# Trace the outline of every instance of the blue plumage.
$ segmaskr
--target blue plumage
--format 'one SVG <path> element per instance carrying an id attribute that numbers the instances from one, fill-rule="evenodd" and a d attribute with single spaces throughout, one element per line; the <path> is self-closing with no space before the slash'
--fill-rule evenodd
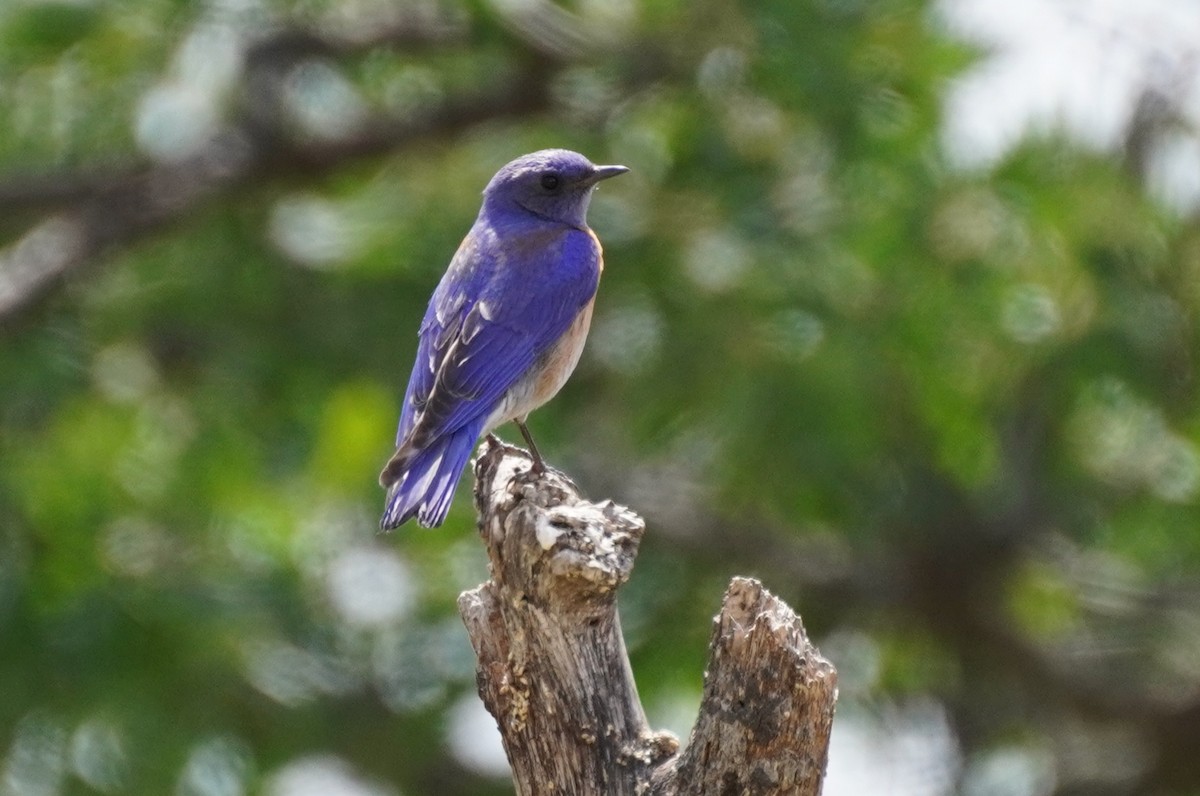
<path id="1" fill-rule="evenodd" d="M 414 516 L 423 526 L 437 526 L 444 520 L 458 481 L 479 437 L 505 422 L 515 419 L 533 447 L 524 422 L 529 413 L 554 395 L 572 372 L 583 346 L 602 267 L 602 253 L 597 240 L 586 224 L 586 209 L 596 182 L 627 171 L 623 166 L 595 166 L 580 154 L 562 150 L 546 150 L 521 157 L 502 168 L 485 188 L 482 209 L 434 293 L 419 331 L 418 351 L 404 399 L 394 453 L 379 478 L 388 491 L 381 528 L 393 529 Z M 535 467 L 542 465 L 534 447 Z"/>

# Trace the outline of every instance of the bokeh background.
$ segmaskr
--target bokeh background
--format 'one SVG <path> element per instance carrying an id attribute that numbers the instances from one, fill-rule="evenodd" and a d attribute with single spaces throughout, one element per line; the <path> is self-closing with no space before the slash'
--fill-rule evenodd
<path id="1" fill-rule="evenodd" d="M 446 527 L 377 537 L 378 469 L 388 453 L 424 303 L 477 210 L 481 186 L 502 163 L 530 149 L 562 145 L 633 170 L 599 191 L 590 214 L 608 261 L 590 344 L 572 382 L 531 421 L 544 452 L 594 496 L 630 504 L 650 528 L 621 607 L 637 680 L 653 724 L 686 735 L 699 698 L 710 620 L 731 575 L 754 575 L 796 608 L 842 678 L 826 795 L 1101 796 L 1200 794 L 1200 216 L 1200 8 L 1183 0 L 756 0 L 286 0 L 5 0 L 0 18 L 0 795 L 173 794 L 180 796 L 484 796 L 511 792 L 494 728 L 473 692 L 473 659 L 453 599 L 487 577 L 465 481 Z"/>

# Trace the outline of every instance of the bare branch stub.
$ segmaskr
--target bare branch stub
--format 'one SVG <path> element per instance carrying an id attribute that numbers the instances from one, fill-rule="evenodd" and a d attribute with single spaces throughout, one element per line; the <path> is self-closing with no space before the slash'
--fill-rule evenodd
<path id="1" fill-rule="evenodd" d="M 4 225 L 27 229 L 0 251 L 0 323 L 7 322 L 66 282 L 66 278 L 108 255 L 183 220 L 190 213 L 240 188 L 300 177 L 319 177 L 362 158 L 385 155 L 414 143 L 453 136 L 484 122 L 530 116 L 548 108 L 554 66 L 549 59 L 525 54 L 511 74 L 475 92 L 452 97 L 418 117 L 400 118 L 382 113 L 371 114 L 346 134 L 326 140 L 298 135 L 283 109 L 281 93 L 286 73 L 308 57 L 345 58 L 385 46 L 407 51 L 455 45 L 463 33 L 457 23 L 401 17 L 370 35 L 355 39 L 286 28 L 247 45 L 240 85 L 242 97 L 224 128 L 193 155 L 174 162 L 158 163 L 133 160 L 118 166 L 90 167 L 64 173 L 0 176 L 0 209 L 9 214 Z"/>
<path id="2" fill-rule="evenodd" d="M 674 735 L 650 731 L 637 695 L 616 611 L 616 590 L 629 579 L 644 530 L 643 520 L 623 506 L 585 501 L 569 478 L 554 470 L 536 477 L 529 473 L 530 458 L 520 449 L 487 443 L 475 465 L 478 526 L 488 551 L 492 580 L 459 597 L 459 607 L 478 658 L 477 681 L 480 695 L 500 728 L 518 794 L 632 795 L 733 794 L 740 796 L 817 796 L 820 791 L 836 692 L 836 672 L 810 643 L 797 616 L 753 579 L 734 578 L 715 623 L 701 709 L 687 749 L 681 755 Z"/>
<path id="3" fill-rule="evenodd" d="M 501 70 L 485 85 L 446 98 L 416 114 L 398 116 L 381 111 L 367 114 L 356 126 L 332 137 L 308 135 L 297 129 L 283 96 L 289 73 L 311 59 L 338 64 L 384 48 L 407 53 L 453 50 L 470 41 L 468 18 L 438 9 L 399 9 L 353 31 L 284 27 L 246 43 L 235 101 L 221 131 L 191 155 L 178 161 L 160 162 L 113 154 L 96 163 L 61 172 L 0 174 L 0 236 L 0 330 L 94 263 L 187 219 L 190 214 L 241 190 L 322 177 L 364 159 L 388 155 L 422 142 L 445 141 L 486 123 L 533 118 L 554 108 L 552 85 L 561 70 L 577 63 L 619 53 L 630 93 L 663 77 L 668 71 L 655 43 L 612 42 L 564 10 L 548 2 L 515 14 L 500 14 L 512 32 L 510 69 Z"/>
<path id="4" fill-rule="evenodd" d="M 582 499 L 569 479 L 553 470 L 534 479 L 528 475 L 529 458 L 519 449 L 486 445 L 476 464 L 476 496 L 480 531 L 488 548 L 492 580 L 460 596 L 459 606 L 479 660 L 477 678 L 481 697 L 499 724 L 513 772 L 517 793 L 642 794 L 651 768 L 679 749 L 675 736 L 649 731 L 630 670 L 616 610 L 616 589 L 628 579 L 644 528 L 641 518 L 611 501 L 595 505 Z"/>
<path id="5" fill-rule="evenodd" d="M 782 796 L 819 796 L 822 787 L 837 692 L 837 672 L 808 639 L 799 616 L 755 580 L 741 577 L 732 580 L 714 625 L 700 714 L 685 750 L 676 763 L 671 778 L 661 771 L 656 794 L 778 794 Z"/>

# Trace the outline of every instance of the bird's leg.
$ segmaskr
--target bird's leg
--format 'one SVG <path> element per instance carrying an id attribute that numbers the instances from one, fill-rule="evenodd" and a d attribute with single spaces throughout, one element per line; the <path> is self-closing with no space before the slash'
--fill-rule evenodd
<path id="1" fill-rule="evenodd" d="M 529 447 L 530 453 L 533 461 L 532 465 L 531 472 L 539 474 L 544 473 L 546 470 L 544 462 L 532 437 L 525 423 L 520 420 L 514 420 L 517 425 Z"/>

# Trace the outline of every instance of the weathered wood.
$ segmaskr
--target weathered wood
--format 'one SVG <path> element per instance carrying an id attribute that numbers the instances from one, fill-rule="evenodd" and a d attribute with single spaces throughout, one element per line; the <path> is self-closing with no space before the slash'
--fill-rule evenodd
<path id="1" fill-rule="evenodd" d="M 751 578 L 734 578 L 727 590 L 720 613 L 715 620 L 700 712 L 685 750 L 671 772 L 661 771 L 654 780 L 663 784 L 654 793 L 674 794 L 786 794 L 790 796 L 815 796 L 821 790 L 837 692 L 837 671 L 808 640 L 798 615 Z"/>
<path id="2" fill-rule="evenodd" d="M 555 470 L 533 477 L 524 450 L 486 443 L 475 467 L 479 529 L 489 553 L 491 580 L 459 597 L 459 607 L 478 658 L 477 683 L 484 704 L 498 722 L 519 796 L 550 794 L 604 795 L 641 794 L 792 794 L 814 796 L 820 792 L 836 690 L 836 673 L 809 642 L 796 615 L 755 581 L 739 578 L 732 582 L 715 625 L 700 715 L 685 753 L 673 734 L 651 732 L 639 701 L 621 633 L 615 592 L 630 576 L 645 524 L 636 514 L 609 501 L 597 504 L 584 500 L 571 480 Z"/>

